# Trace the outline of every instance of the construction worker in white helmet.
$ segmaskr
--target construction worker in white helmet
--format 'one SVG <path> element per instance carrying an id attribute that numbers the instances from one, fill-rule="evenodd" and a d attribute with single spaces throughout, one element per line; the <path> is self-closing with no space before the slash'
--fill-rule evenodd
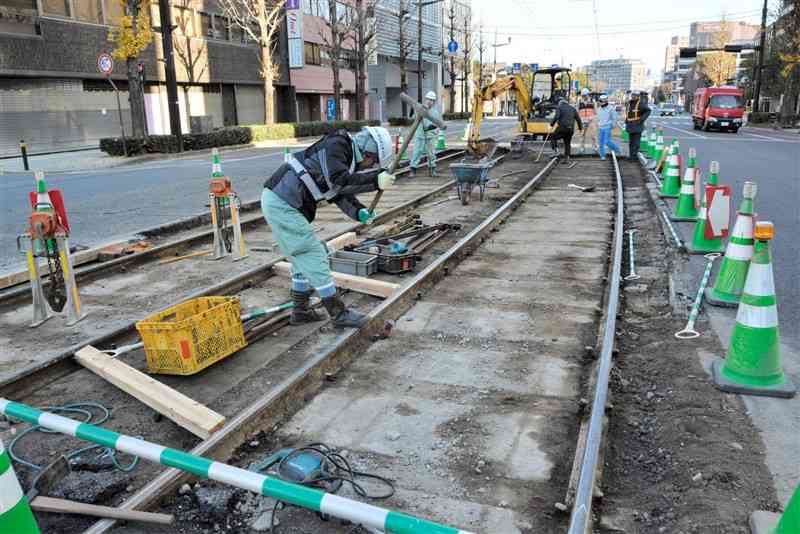
<path id="1" fill-rule="evenodd" d="M 388 189 L 394 185 L 395 176 L 386 171 L 393 154 L 390 133 L 383 127 L 367 127 L 352 136 L 345 130 L 337 130 L 326 135 L 305 150 L 293 153 L 288 161 L 279 167 L 265 183 L 261 199 L 262 212 L 282 253 L 292 263 L 292 281 L 291 294 L 294 305 L 290 324 L 300 324 L 324 319 L 310 305 L 310 297 L 315 290 L 336 327 L 361 327 L 366 316 L 346 307 L 339 296 L 331 274 L 327 248 L 315 235 L 311 224 L 315 217 L 318 203 L 324 201 L 335 204 L 347 215 L 358 222 L 368 224 L 376 216 L 355 198 L 357 194 Z"/>
<path id="2" fill-rule="evenodd" d="M 437 137 L 437 128 L 435 124 L 427 119 L 423 119 L 416 131 L 413 138 L 413 151 L 410 165 L 412 177 L 416 175 L 416 171 L 419 167 L 423 155 L 427 156 L 427 160 L 430 176 L 436 176 L 436 159 L 434 150 Z M 437 96 L 434 91 L 429 91 L 425 96 L 422 105 L 429 109 L 429 114 L 440 119 L 442 114 L 435 107 Z"/>

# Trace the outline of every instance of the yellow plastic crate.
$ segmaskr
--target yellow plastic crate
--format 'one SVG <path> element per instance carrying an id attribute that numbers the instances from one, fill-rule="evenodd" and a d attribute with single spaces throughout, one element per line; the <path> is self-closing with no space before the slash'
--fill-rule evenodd
<path id="1" fill-rule="evenodd" d="M 242 323 L 240 317 L 240 303 L 237 297 L 201 297 L 177 305 L 138 322 L 136 326 L 144 345 L 149 373 L 192 375 L 234 353 L 246 345 Z"/>

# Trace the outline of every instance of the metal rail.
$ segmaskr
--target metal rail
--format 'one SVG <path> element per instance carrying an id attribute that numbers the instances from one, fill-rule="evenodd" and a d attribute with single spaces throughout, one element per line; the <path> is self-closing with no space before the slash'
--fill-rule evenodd
<path id="1" fill-rule="evenodd" d="M 623 250 L 623 237 L 624 205 L 622 180 L 617 159 L 612 151 L 612 159 L 616 177 L 617 196 L 616 209 L 616 218 L 614 226 L 612 269 L 607 304 L 606 317 L 595 390 L 592 406 L 584 456 L 581 464 L 580 475 L 570 520 L 568 534 L 586 534 L 592 517 L 591 510 L 599 455 L 602 438 L 605 411 L 607 402 L 609 381 L 615 337 L 621 279 L 621 269 Z"/>
<path id="2" fill-rule="evenodd" d="M 332 346 L 313 355 L 279 385 L 239 413 L 221 429 L 189 451 L 193 455 L 224 459 L 231 456 L 238 446 L 253 433 L 278 423 L 285 415 L 301 408 L 308 397 L 322 387 L 326 373 L 335 373 L 363 352 L 372 342 L 373 336 L 383 329 L 386 320 L 397 319 L 411 307 L 425 290 L 434 285 L 485 239 L 490 235 L 491 231 L 504 221 L 556 166 L 558 160 L 554 158 L 513 196 L 481 223 L 392 295 L 371 311 L 364 326 L 340 336 Z M 145 509 L 157 503 L 187 480 L 189 476 L 174 467 L 163 472 L 119 506 L 124 510 Z M 103 519 L 88 529 L 82 534 L 100 534 L 108 531 L 116 524 L 115 520 Z"/>

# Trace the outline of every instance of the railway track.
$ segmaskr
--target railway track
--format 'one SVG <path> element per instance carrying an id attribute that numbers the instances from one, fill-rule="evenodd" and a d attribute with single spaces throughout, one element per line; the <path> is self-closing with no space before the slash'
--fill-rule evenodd
<path id="1" fill-rule="evenodd" d="M 588 397 L 605 406 L 618 293 L 603 280 L 618 280 L 621 247 L 622 200 L 614 164 L 585 159 L 573 170 L 552 162 L 533 167 L 528 161 L 504 161 L 503 171 L 528 170 L 492 194 L 479 209 L 451 204 L 416 208 L 425 217 L 443 213 L 466 225 L 459 240 L 442 240 L 419 273 L 403 281 L 402 288 L 383 302 L 362 295 L 352 299 L 355 305 L 370 312 L 368 325 L 358 331 L 337 332 L 315 326 L 282 330 L 279 338 L 269 335 L 196 378 L 163 377 L 165 383 L 229 416 L 227 426 L 201 443 L 168 421 L 153 423 L 153 413 L 85 370 L 71 374 L 15 398 L 40 406 L 59 394 L 66 402 L 99 391 L 103 402 L 122 409 L 113 421 L 113 429 L 225 461 L 233 457 L 241 466 L 268 453 L 267 447 L 321 440 L 346 449 L 377 473 L 395 479 L 398 490 L 389 505 L 475 532 L 555 532 L 566 528 L 564 517 L 553 514 L 553 504 L 566 500 L 590 518 L 591 499 L 583 501 L 584 486 L 594 489 L 603 427 L 603 410 L 585 410 L 581 399 Z M 169 499 L 186 478 L 180 471 L 142 467 L 140 474 L 124 477 L 132 492 L 119 492 L 110 500 L 127 508 L 152 508 L 167 499 L 167 508 L 181 508 Z M 286 283 L 252 275 L 235 289 L 245 303 L 260 305 L 280 299 Z M 295 522 L 318 533 L 349 531 L 291 509 L 281 521 Z M 106 519 L 86 528 L 85 533 L 107 532 L 116 525 Z M 66 438 L 55 438 L 32 454 L 67 446 Z M 376 342 L 387 320 L 397 321 L 391 338 Z M 586 346 L 596 347 L 598 373 L 586 358 Z M 77 519 L 65 532 L 80 532 L 89 525 Z M 584 425 L 587 439 L 581 444 L 581 414 L 591 414 Z M 593 193 L 583 193 L 568 184 L 597 187 Z M 180 512 L 178 526 L 162 532 L 186 532 Z M 605 325 L 598 312 L 604 300 L 608 305 Z M 232 512 L 231 521 L 243 521 Z"/>

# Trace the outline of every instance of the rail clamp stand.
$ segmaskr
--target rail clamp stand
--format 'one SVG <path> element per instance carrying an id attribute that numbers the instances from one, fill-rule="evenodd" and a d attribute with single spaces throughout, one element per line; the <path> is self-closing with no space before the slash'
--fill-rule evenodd
<path id="1" fill-rule="evenodd" d="M 678 198 L 681 187 L 677 154 L 679 148 L 676 140 L 670 148 L 670 154 L 667 158 L 666 169 L 663 175 L 662 181 L 662 185 L 659 196 L 663 198 Z"/>
<path id="2" fill-rule="evenodd" d="M 769 242 L 774 236 L 774 227 L 770 221 L 757 223 L 755 231 L 755 248 L 748 272 L 728 350 L 724 361 L 715 361 L 712 366 L 714 382 L 720 390 L 733 393 L 788 398 L 795 396 L 796 389 L 782 369 L 780 358 L 780 342 L 774 281 L 770 255 Z"/>
<path id="3" fill-rule="evenodd" d="M 696 166 L 696 150 L 690 147 L 688 161 L 680 189 L 675 211 L 671 219 L 675 221 L 693 222 L 697 220 L 698 214 L 698 208 L 695 207 L 695 194 Z"/>
<path id="4" fill-rule="evenodd" d="M 798 485 L 783 514 L 781 515 L 772 512 L 762 511 L 753 512 L 750 517 L 750 522 L 751 534 L 797 534 L 800 530 L 800 487 Z"/>
<path id="5" fill-rule="evenodd" d="M 173 468 L 198 477 L 212 480 L 323 514 L 332 516 L 370 529 L 397 534 L 471 534 L 465 531 L 329 493 L 312 487 L 295 484 L 171 448 L 47 412 L 0 397 L 0 412 L 6 416 L 39 425 L 46 429 L 137 456 L 146 461 Z M 9 531 L 15 534 L 28 534 L 29 531 Z M 0 494 L 1 503 L 6 494 Z M 0 530 L 4 534 L 7 530 Z"/>
<path id="6" fill-rule="evenodd" d="M 446 150 L 446 142 L 444 133 L 440 129 L 437 140 L 436 151 L 441 151 Z"/>
<path id="7" fill-rule="evenodd" d="M 232 188 L 230 180 L 222 173 L 218 150 L 214 148 L 212 152 L 212 177 L 209 188 L 209 198 L 213 235 L 213 259 L 218 260 L 230 254 L 235 262 L 248 256 L 241 229 L 240 212 L 240 200 L 236 192 Z"/>
<path id="8" fill-rule="evenodd" d="M 695 227 L 692 242 L 687 245 L 687 251 L 691 254 L 722 253 L 725 249 L 721 238 L 715 238 L 709 239 L 705 237 L 707 221 L 707 206 L 705 188 L 700 189 L 704 191 L 701 197 L 701 202 Z M 714 187 L 718 185 L 719 161 L 712 161 L 710 165 L 710 172 L 708 181 L 705 187 Z"/>
<path id="9" fill-rule="evenodd" d="M 11 534 L 36 534 L 40 533 L 26 496 L 23 492 L 12 466 L 10 457 L 0 439 L 0 532 Z"/>
<path id="10" fill-rule="evenodd" d="M 716 278 L 715 285 L 706 291 L 706 300 L 710 305 L 725 307 L 736 307 L 743 291 L 751 258 L 753 254 L 754 208 L 754 200 L 757 190 L 756 184 L 752 182 L 745 182 L 743 189 L 743 198 L 737 216 L 733 231 L 729 240 L 721 266 Z"/>

